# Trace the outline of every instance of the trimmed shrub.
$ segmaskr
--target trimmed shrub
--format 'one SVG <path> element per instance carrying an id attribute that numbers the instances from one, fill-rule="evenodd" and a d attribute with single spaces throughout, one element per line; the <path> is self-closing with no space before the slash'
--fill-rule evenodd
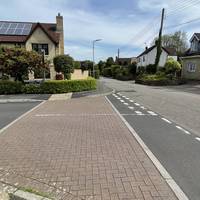
<path id="1" fill-rule="evenodd" d="M 41 90 L 40 85 L 34 84 L 26 84 L 28 85 L 24 85 L 22 88 L 22 92 L 26 94 L 37 94 L 41 93 Z"/>
<path id="2" fill-rule="evenodd" d="M 108 68 L 104 68 L 102 72 L 103 76 L 108 77 L 112 77 L 112 72 L 110 67 Z"/>
<path id="3" fill-rule="evenodd" d="M 22 82 L 6 81 L 0 81 L 0 94 L 16 94 L 21 93 L 23 85 Z"/>
<path id="4" fill-rule="evenodd" d="M 60 93 L 77 92 L 83 91 L 94 90 L 96 89 L 96 80 L 92 78 L 89 78 L 85 80 L 65 80 L 57 81 L 53 80 L 44 82 L 41 84 L 41 92 L 44 93 L 49 94 Z"/>
<path id="5" fill-rule="evenodd" d="M 112 65 L 111 68 L 112 77 L 115 78 L 116 78 L 117 75 L 120 71 L 120 66 L 118 65 Z"/>
<path id="6" fill-rule="evenodd" d="M 157 69 L 156 70 L 156 66 L 154 64 L 150 64 L 146 66 L 146 72 L 149 74 L 155 74 Z"/>
<path id="7" fill-rule="evenodd" d="M 100 78 L 100 70 L 96 69 L 95 72 L 95 77 L 93 78 L 98 79 Z"/>
<path id="8" fill-rule="evenodd" d="M 175 76 L 175 73 L 179 72 L 181 69 L 181 64 L 177 61 L 172 58 L 169 58 L 166 63 L 165 65 L 166 73 L 167 74 L 174 74 Z"/>

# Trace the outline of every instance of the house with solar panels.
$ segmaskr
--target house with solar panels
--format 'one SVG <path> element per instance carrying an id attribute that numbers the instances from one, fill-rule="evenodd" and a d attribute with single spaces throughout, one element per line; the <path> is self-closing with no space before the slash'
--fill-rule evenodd
<path id="1" fill-rule="evenodd" d="M 42 23 L 20 22 L 4 21 L 0 21 L 0 47 L 22 47 L 29 51 L 34 50 L 40 53 L 45 53 L 45 59 L 50 60 L 50 78 L 55 79 L 56 72 L 55 72 L 53 64 L 53 59 L 56 55 L 60 55 L 64 54 L 64 35 L 63 22 L 63 18 L 59 13 L 56 17 L 56 23 Z"/>

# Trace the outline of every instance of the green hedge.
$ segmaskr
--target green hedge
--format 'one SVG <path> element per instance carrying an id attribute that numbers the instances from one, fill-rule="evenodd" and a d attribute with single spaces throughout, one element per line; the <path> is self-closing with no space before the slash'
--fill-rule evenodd
<path id="1" fill-rule="evenodd" d="M 23 84 L 21 82 L 7 81 L 0 81 L 0 94 L 17 94 L 22 92 Z"/>
<path id="2" fill-rule="evenodd" d="M 96 88 L 96 80 L 92 78 L 88 78 L 87 80 L 65 80 L 57 81 L 51 80 L 53 81 L 47 81 L 41 84 L 41 92 L 44 93 L 50 94 L 57 93 L 61 93 L 76 92 L 92 90 L 95 90 Z"/>
<path id="3" fill-rule="evenodd" d="M 0 94 L 15 94 L 19 93 L 36 94 L 42 93 L 47 94 L 63 93 L 84 91 L 95 90 L 97 85 L 96 80 L 92 78 L 89 78 L 85 80 L 59 80 L 61 81 L 56 80 L 46 81 L 42 83 L 39 85 L 32 84 L 24 85 L 23 84 L 19 82 L 7 81 L 0 81 Z"/>
<path id="4" fill-rule="evenodd" d="M 152 75 L 146 74 L 138 77 L 137 78 L 135 82 L 139 84 L 155 86 L 159 86 L 172 85 L 177 85 L 184 84 L 185 82 L 185 80 L 181 79 L 175 79 L 171 80 L 166 76 L 165 76 L 162 74 L 158 74 Z"/>

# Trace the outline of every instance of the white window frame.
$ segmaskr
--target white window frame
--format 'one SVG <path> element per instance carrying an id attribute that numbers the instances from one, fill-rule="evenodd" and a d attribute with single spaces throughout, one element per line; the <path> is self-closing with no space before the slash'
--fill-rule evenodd
<path id="1" fill-rule="evenodd" d="M 187 62 L 187 71 L 190 72 L 196 72 L 196 63 L 189 62 L 188 64 Z"/>

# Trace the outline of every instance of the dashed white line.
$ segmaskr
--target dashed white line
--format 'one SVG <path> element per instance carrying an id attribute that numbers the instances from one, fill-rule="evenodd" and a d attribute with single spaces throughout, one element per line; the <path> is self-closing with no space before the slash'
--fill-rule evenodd
<path id="1" fill-rule="evenodd" d="M 132 100 L 128 100 L 133 103 L 135 101 Z"/>
<path id="2" fill-rule="evenodd" d="M 137 103 L 133 103 L 137 106 L 139 106 L 141 105 Z"/>
<path id="3" fill-rule="evenodd" d="M 121 100 L 121 98 L 119 97 L 116 99 Z"/>
<path id="4" fill-rule="evenodd" d="M 152 111 L 147 111 L 150 115 L 155 116 L 157 116 L 157 114 Z"/>
<path id="5" fill-rule="evenodd" d="M 198 137 L 194 138 L 199 141 L 200 141 L 200 138 Z"/>
<path id="6" fill-rule="evenodd" d="M 147 109 L 143 106 L 139 107 L 144 110 Z"/>
<path id="7" fill-rule="evenodd" d="M 130 105 L 128 103 L 124 103 L 124 105 Z"/>
<path id="8" fill-rule="evenodd" d="M 179 126 L 176 126 L 176 128 L 180 130 L 189 135 L 190 135 L 192 134 L 188 131 Z"/>
<path id="9" fill-rule="evenodd" d="M 126 101 L 123 100 L 119 100 L 123 103 Z"/>
<path id="10" fill-rule="evenodd" d="M 124 98 L 127 100 L 131 99 L 127 97 L 128 98 Z"/>
<path id="11" fill-rule="evenodd" d="M 134 107 L 129 106 L 129 109 L 134 110 Z"/>
<path id="12" fill-rule="evenodd" d="M 161 119 L 170 124 L 172 124 L 172 122 L 165 118 L 163 118 Z"/>
<path id="13" fill-rule="evenodd" d="M 145 115 L 140 111 L 136 111 L 134 112 L 138 115 Z"/>
<path id="14" fill-rule="evenodd" d="M 121 97 L 126 98 L 126 96 L 123 96 Z"/>

